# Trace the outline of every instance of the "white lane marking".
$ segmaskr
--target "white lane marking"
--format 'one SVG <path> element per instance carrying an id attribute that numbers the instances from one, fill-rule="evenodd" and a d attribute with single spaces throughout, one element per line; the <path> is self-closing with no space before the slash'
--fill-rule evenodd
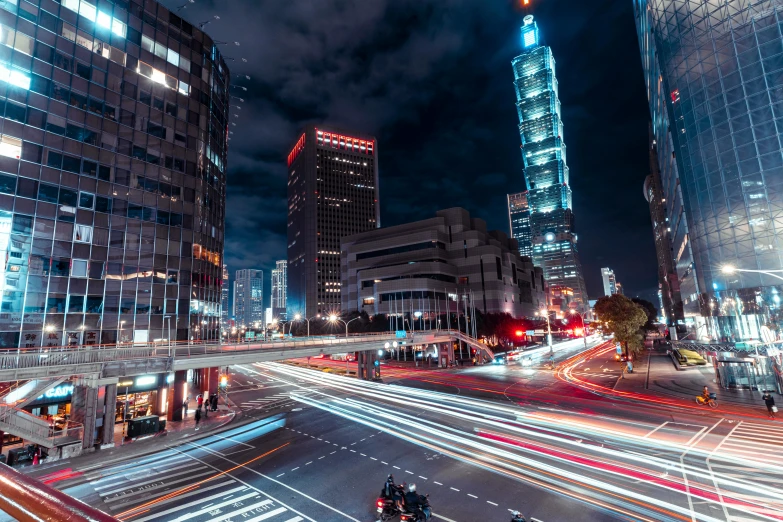
<path id="1" fill-rule="evenodd" d="M 450 489 L 458 492 L 460 491 L 459 489 L 452 487 L 450 487 Z"/>
<path id="2" fill-rule="evenodd" d="M 333 451 L 329 454 L 331 455 L 336 453 L 338 451 L 335 451 L 337 450 Z"/>
<path id="3" fill-rule="evenodd" d="M 297 468 L 294 468 L 291 470 L 292 472 L 298 469 L 299 469 L 299 467 L 295 467 Z"/>
<path id="4" fill-rule="evenodd" d="M 306 466 L 312 463 L 314 461 L 310 461 L 306 463 L 305 466 Z"/>
<path id="5" fill-rule="evenodd" d="M 202 494 L 207 491 L 222 487 L 226 485 L 236 483 L 235 479 L 209 486 L 197 489 L 193 491 L 172 497 L 164 500 L 156 501 L 156 506 L 158 506 L 181 500 L 188 497 Z M 245 486 L 239 486 L 239 487 L 208 497 L 199 500 L 195 502 L 177 507 L 177 510 L 187 507 L 191 505 L 200 504 L 204 501 L 223 496 L 227 493 L 232 493 L 230 496 L 234 496 L 232 492 L 242 491 L 248 488 Z M 128 505 L 117 505 L 115 506 L 110 506 L 110 510 L 126 509 Z"/>
<path id="6" fill-rule="evenodd" d="M 447 522 L 457 522 L 453 520 L 445 517 L 441 515 L 437 514 L 433 512 L 432 515 L 432 516 L 446 521 Z"/>
<path id="7" fill-rule="evenodd" d="M 372 460 L 378 461 L 377 460 L 379 459 L 372 457 L 369 458 Z"/>
<path id="8" fill-rule="evenodd" d="M 206 499 L 202 499 L 162 511 L 136 520 L 135 522 L 144 522 L 188 508 L 192 506 L 198 505 L 202 504 L 204 500 L 210 500 L 217 497 L 221 497 L 226 493 L 219 493 L 221 494 L 214 495 Z M 244 496 L 240 497 L 240 499 L 255 495 L 255 493 Z M 239 500 L 237 499 L 232 499 L 232 502 Z M 174 498 L 180 498 L 179 496 Z"/>
<path id="9" fill-rule="evenodd" d="M 96 491 L 100 494 L 107 495 L 115 492 L 118 490 L 113 490 L 102 492 L 102 490 L 109 488 L 116 488 L 125 482 L 125 486 L 143 484 L 147 482 L 171 478 L 185 474 L 191 473 L 197 470 L 205 469 L 203 465 L 196 464 L 195 468 L 182 471 L 175 473 L 169 473 L 168 470 L 152 474 L 148 472 L 144 475 L 136 477 L 119 477 L 124 480 L 116 481 L 112 478 L 112 483 L 99 486 L 93 486 Z M 180 466 L 172 469 L 179 469 L 193 466 Z M 143 470 L 137 473 L 145 472 Z M 126 489 L 124 487 L 119 490 Z"/>
<path id="10" fill-rule="evenodd" d="M 90 485 L 93 485 L 126 479 L 130 476 L 136 475 L 142 473 L 148 473 L 153 470 L 163 473 L 186 467 L 191 467 L 198 464 L 192 462 L 187 464 L 181 465 L 183 462 L 177 461 L 175 466 L 168 466 L 144 468 L 122 470 L 105 477 L 94 480 L 89 482 Z M 107 486 L 97 486 L 94 488 L 99 489 Z"/>
<path id="11" fill-rule="evenodd" d="M 418 477 L 425 480 L 428 480 L 427 477 L 421 476 L 419 475 Z"/>
<path id="12" fill-rule="evenodd" d="M 441 483 L 436 481 L 432 481 L 436 484 L 439 485 L 444 485 Z"/>
<path id="13" fill-rule="evenodd" d="M 220 456 L 220 458 L 236 466 L 247 470 L 270 481 L 274 482 L 306 498 L 311 501 L 316 503 L 354 522 L 362 522 L 357 519 L 347 514 L 342 512 L 337 509 L 306 494 L 290 486 L 245 465 L 237 462 L 225 456 Z M 312 522 L 317 522 L 311 518 L 304 515 L 264 492 L 258 489 L 239 479 L 236 479 L 245 484 L 281 505 L 285 506 L 290 510 L 299 515 Z M 216 470 L 219 468 L 206 464 Z M 196 445 L 191 442 L 187 442 L 188 445 Z M 197 458 L 192 456 L 188 455 L 191 458 Z M 175 449 L 175 451 L 181 451 Z"/>
<path id="14" fill-rule="evenodd" d="M 272 501 L 266 500 L 265 501 L 241 508 L 231 513 L 222 516 L 216 519 L 211 519 L 211 522 L 221 522 L 231 518 L 236 515 L 240 514 L 244 514 L 254 509 L 264 506 Z M 267 519 L 287 511 L 284 507 L 280 507 L 252 519 L 258 521 Z"/>
<path id="15" fill-rule="evenodd" d="M 381 461 L 382 464 L 387 465 L 388 465 L 388 463 L 384 461 Z"/>
<path id="16" fill-rule="evenodd" d="M 493 505 L 493 506 L 497 506 L 499 505 L 495 503 L 490 501 L 486 501 L 487 503 Z"/>
<path id="17" fill-rule="evenodd" d="M 322 456 L 317 459 L 320 460 L 326 457 L 324 456 Z"/>
<path id="18" fill-rule="evenodd" d="M 367 455 L 363 453 L 360 453 L 360 455 L 366 457 Z"/>
<path id="19" fill-rule="evenodd" d="M 401 468 L 397 466 L 393 466 L 394 468 L 400 470 L 398 469 L 402 469 Z"/>
<path id="20" fill-rule="evenodd" d="M 194 478 L 212 474 L 211 470 L 197 474 L 194 474 L 184 478 L 166 482 L 161 482 L 160 484 L 144 488 L 138 491 L 132 492 L 122 495 L 117 495 L 111 498 L 104 498 L 104 503 L 109 503 L 125 499 L 129 497 L 145 493 L 175 484 L 188 481 Z M 129 486 L 115 491 L 117 492 L 121 492 L 134 489 L 136 486 Z M 107 491 L 101 495 L 109 494 Z M 114 490 L 111 494 L 115 494 Z"/>
<path id="21" fill-rule="evenodd" d="M 255 447 L 256 446 L 228 437 L 224 437 L 218 434 L 214 434 L 211 436 L 217 437 L 224 440 L 228 440 L 248 447 L 249 448 L 254 449 Z"/>
<path id="22" fill-rule="evenodd" d="M 303 520 L 301 517 L 297 516 L 286 521 L 284 522 L 299 522 Z M 249 522 L 254 522 L 254 520 L 252 518 L 250 521 L 246 521 Z"/>
<path id="23" fill-rule="evenodd" d="M 413 475 L 414 473 L 410 471 L 406 470 L 404 471 L 407 473 Z"/>
<path id="24" fill-rule="evenodd" d="M 280 473 L 282 474 L 277 475 L 277 479 L 278 478 L 282 476 L 286 474 L 284 473 Z"/>
<path id="25" fill-rule="evenodd" d="M 244 495 L 235 499 L 224 501 L 214 505 L 209 508 L 203 508 L 192 513 L 186 513 L 172 520 L 172 522 L 178 522 L 194 518 L 209 512 L 209 511 L 220 508 L 245 499 L 253 497 L 258 497 L 258 492 L 253 492 L 246 495 Z M 265 500 L 266 503 L 272 503 L 269 500 Z"/>
<path id="26" fill-rule="evenodd" d="M 478 497 L 472 494 L 467 494 L 468 496 L 474 498 L 478 498 Z"/>

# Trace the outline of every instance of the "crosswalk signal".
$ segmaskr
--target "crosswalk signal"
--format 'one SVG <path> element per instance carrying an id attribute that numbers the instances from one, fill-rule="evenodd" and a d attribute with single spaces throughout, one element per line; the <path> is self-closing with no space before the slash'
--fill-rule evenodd
<path id="1" fill-rule="evenodd" d="M 220 381 L 219 379 L 220 386 L 222 389 L 226 389 L 228 382 L 228 376 L 224 374 L 220 376 Z"/>
<path id="2" fill-rule="evenodd" d="M 376 379 L 380 379 L 381 375 L 380 366 L 380 361 L 376 359 L 374 362 L 374 378 Z"/>

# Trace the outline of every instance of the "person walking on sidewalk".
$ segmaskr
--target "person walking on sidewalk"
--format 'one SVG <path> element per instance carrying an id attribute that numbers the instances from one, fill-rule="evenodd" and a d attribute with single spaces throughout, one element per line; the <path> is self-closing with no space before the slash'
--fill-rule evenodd
<path id="1" fill-rule="evenodd" d="M 210 399 L 213 411 L 217 411 L 218 403 L 218 397 L 217 393 L 213 393 Z"/>
<path id="2" fill-rule="evenodd" d="M 185 418 L 186 417 L 189 405 L 189 397 L 186 397 L 182 404 L 183 412 L 183 418 Z"/>
<path id="3" fill-rule="evenodd" d="M 205 400 L 204 404 L 203 402 L 204 410 L 204 418 L 206 419 L 208 416 L 208 412 L 210 408 L 208 395 L 206 393 L 204 394 Z"/>
<path id="4" fill-rule="evenodd" d="M 195 430 L 198 431 L 199 429 L 199 424 L 201 417 L 201 410 L 202 409 L 198 408 L 195 413 L 195 426 L 196 424 Z"/>
<path id="5" fill-rule="evenodd" d="M 199 394 L 197 397 L 197 409 L 201 410 L 203 403 L 203 398 L 202 394 Z"/>
<path id="6" fill-rule="evenodd" d="M 774 420 L 775 414 L 777 410 L 774 399 L 768 390 L 766 390 L 762 397 L 766 405 L 768 412 L 769 417 Z"/>

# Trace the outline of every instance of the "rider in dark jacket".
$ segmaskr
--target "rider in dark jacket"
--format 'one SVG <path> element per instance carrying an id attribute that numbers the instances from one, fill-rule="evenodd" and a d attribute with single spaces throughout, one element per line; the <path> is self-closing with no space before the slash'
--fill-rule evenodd
<path id="1" fill-rule="evenodd" d="M 397 486 L 394 482 L 393 474 L 389 474 L 383 488 L 381 495 L 385 498 L 394 501 L 398 509 L 402 510 L 402 496 L 400 492 L 400 486 Z"/>
<path id="2" fill-rule="evenodd" d="M 524 516 L 518 511 L 514 511 L 513 513 L 512 511 L 512 517 L 511 522 L 526 522 L 526 520 Z"/>

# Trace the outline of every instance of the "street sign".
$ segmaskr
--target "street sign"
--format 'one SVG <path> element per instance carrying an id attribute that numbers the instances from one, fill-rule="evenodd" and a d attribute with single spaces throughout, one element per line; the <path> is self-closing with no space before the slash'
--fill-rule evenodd
<path id="1" fill-rule="evenodd" d="M 526 333 L 527 336 L 532 336 L 536 334 L 535 330 L 527 330 Z"/>
<path id="2" fill-rule="evenodd" d="M 543 329 L 539 330 L 538 329 L 534 331 L 535 336 L 536 335 L 544 335 L 545 333 L 545 331 Z"/>
<path id="3" fill-rule="evenodd" d="M 618 354 L 622 354 L 622 348 L 621 343 L 615 343 L 616 345 L 616 353 Z"/>
<path id="4" fill-rule="evenodd" d="M 404 330 L 400 330 L 396 331 L 396 337 L 399 338 L 406 338 L 407 336 L 407 332 Z"/>

